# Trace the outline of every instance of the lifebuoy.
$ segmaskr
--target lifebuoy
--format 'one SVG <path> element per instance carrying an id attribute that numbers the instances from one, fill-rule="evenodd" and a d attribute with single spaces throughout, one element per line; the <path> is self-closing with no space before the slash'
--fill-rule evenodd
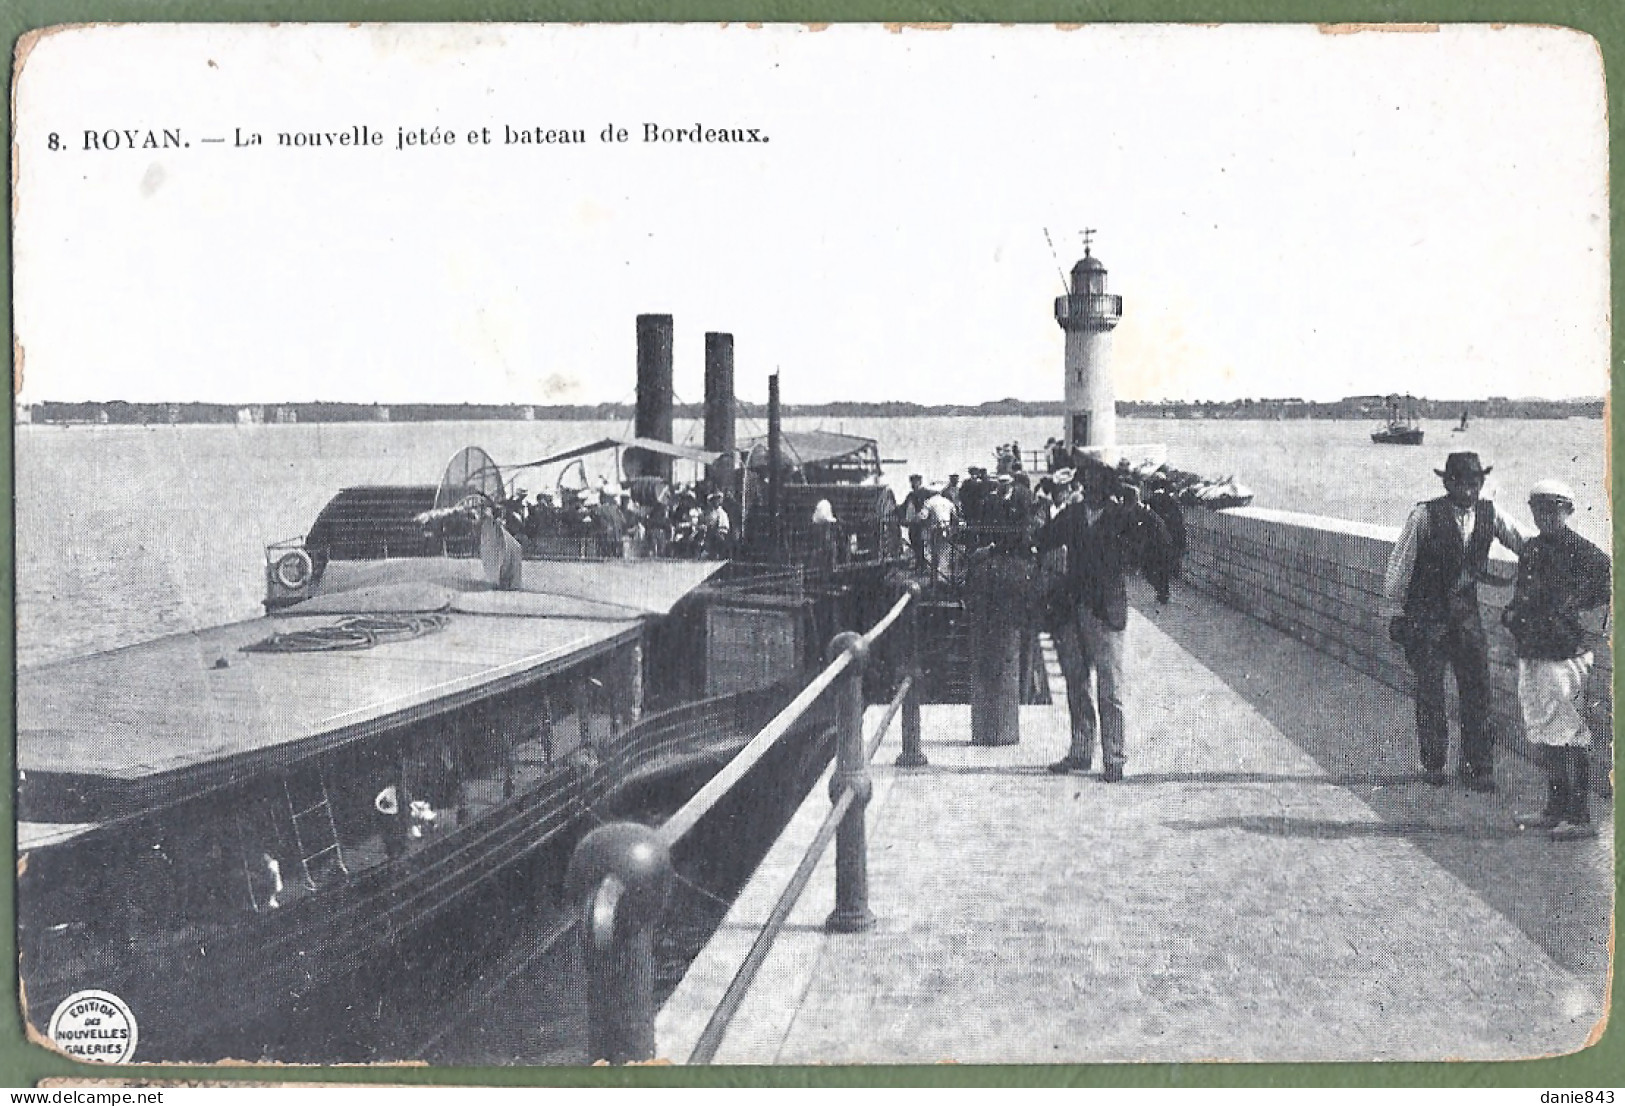
<path id="1" fill-rule="evenodd" d="M 309 554 L 303 549 L 295 549 L 286 553 L 277 560 L 274 569 L 275 578 L 278 584 L 291 591 L 300 590 L 308 584 L 313 574 L 313 563 Z"/>

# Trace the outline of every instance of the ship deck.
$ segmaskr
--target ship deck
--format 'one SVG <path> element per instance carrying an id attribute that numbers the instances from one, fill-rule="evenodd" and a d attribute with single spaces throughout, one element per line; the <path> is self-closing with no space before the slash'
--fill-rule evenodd
<path id="1" fill-rule="evenodd" d="M 837 936 L 822 929 L 834 900 L 833 849 L 829 850 L 723 1040 L 716 1063 L 747 1064 L 1514 1059 L 1573 1052 L 1598 1034 L 1607 1010 L 1613 825 L 1608 802 L 1593 802 L 1602 836 L 1570 843 L 1518 828 L 1515 812 L 1540 808 L 1545 788 L 1536 767 L 1502 748 L 1494 796 L 1428 786 L 1419 778 L 1408 697 L 1207 596 L 1180 589 L 1167 609 L 1140 604 L 1130 624 L 1130 760 L 1123 783 L 1045 771 L 1066 750 L 1066 704 L 1022 707 L 1022 743 L 997 749 L 969 745 L 969 706 L 923 708 L 925 769 L 896 769 L 897 727 L 872 761 L 876 789 L 868 809 L 869 903 L 879 922 L 872 932 Z M 828 789 L 816 785 L 658 1017 L 658 1056 L 683 1063 L 829 807 Z"/>
<path id="2" fill-rule="evenodd" d="M 644 615 L 665 613 L 721 567 L 720 562 L 527 562 L 521 590 L 496 592 L 481 587 L 478 561 L 404 560 L 331 565 L 329 575 L 349 578 L 325 594 L 279 614 L 20 671 L 17 686 L 17 765 L 23 779 L 49 777 L 71 786 L 105 786 L 155 799 L 168 782 L 185 788 L 255 770 L 472 701 L 609 647 L 635 634 Z M 449 616 L 437 632 L 357 650 L 313 652 L 244 652 L 273 634 L 335 623 L 344 614 L 444 612 Z"/>

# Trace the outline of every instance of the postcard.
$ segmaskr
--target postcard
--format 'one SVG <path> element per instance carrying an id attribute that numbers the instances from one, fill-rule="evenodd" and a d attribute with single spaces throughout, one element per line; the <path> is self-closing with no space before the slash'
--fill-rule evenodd
<path id="1" fill-rule="evenodd" d="M 91 1065 L 171 1061 L 534 1067 L 641 1061 L 720 1065 L 1529 1059 L 1588 1049 L 1607 1023 L 1614 895 L 1610 609 L 1608 136 L 1602 55 L 1587 34 L 1550 26 L 112 24 L 46 28 L 19 44 L 13 97 L 18 940 L 28 1039 Z"/>

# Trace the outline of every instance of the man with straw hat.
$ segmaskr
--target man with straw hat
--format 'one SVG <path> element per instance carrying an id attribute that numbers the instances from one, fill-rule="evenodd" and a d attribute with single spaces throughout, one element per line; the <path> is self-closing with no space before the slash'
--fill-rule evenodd
<path id="1" fill-rule="evenodd" d="M 1518 660 L 1518 698 L 1527 736 L 1548 776 L 1548 801 L 1540 815 L 1519 819 L 1523 826 L 1549 829 L 1557 840 L 1595 836 L 1589 809 L 1591 731 L 1583 711 L 1585 686 L 1593 665 L 1589 633 L 1577 615 L 1608 604 L 1611 575 L 1609 557 L 1567 526 L 1574 509 L 1574 492 L 1560 480 L 1542 480 L 1531 489 L 1529 503 L 1539 534 L 1524 543 L 1513 597 L 1502 618 L 1514 638 Z"/>
<path id="2" fill-rule="evenodd" d="M 1444 481 L 1445 495 L 1413 506 L 1387 563 L 1382 612 L 1390 618 L 1390 637 L 1403 648 L 1416 679 L 1416 726 L 1425 781 L 1436 787 L 1447 783 L 1445 766 L 1449 743 L 1444 676 L 1446 667 L 1453 668 L 1459 695 L 1461 738 L 1460 777 L 1475 792 L 1494 792 L 1493 737 L 1489 726 L 1490 684 L 1487 640 L 1479 611 L 1476 583 L 1487 578 L 1490 544 L 1497 540 L 1516 553 L 1523 548 L 1524 534 L 1480 495 L 1491 468 L 1484 466 L 1475 452 L 1450 453 L 1443 470 L 1434 470 Z"/>

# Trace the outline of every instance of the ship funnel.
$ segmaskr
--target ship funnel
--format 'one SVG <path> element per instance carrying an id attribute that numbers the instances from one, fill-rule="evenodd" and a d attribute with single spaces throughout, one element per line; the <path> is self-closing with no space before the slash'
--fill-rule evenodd
<path id="1" fill-rule="evenodd" d="M 707 332 L 705 336 L 705 374 L 704 449 L 721 453 L 722 457 L 711 466 L 712 482 L 720 487 L 729 487 L 735 458 L 734 363 L 734 337 L 731 333 Z"/>
<path id="2" fill-rule="evenodd" d="M 636 317 L 637 351 L 637 391 L 635 425 L 635 436 L 671 443 L 673 437 L 673 316 L 661 314 L 643 314 Z M 629 449 L 626 455 L 627 476 L 657 476 L 669 482 L 671 478 L 671 463 L 669 458 Z"/>

